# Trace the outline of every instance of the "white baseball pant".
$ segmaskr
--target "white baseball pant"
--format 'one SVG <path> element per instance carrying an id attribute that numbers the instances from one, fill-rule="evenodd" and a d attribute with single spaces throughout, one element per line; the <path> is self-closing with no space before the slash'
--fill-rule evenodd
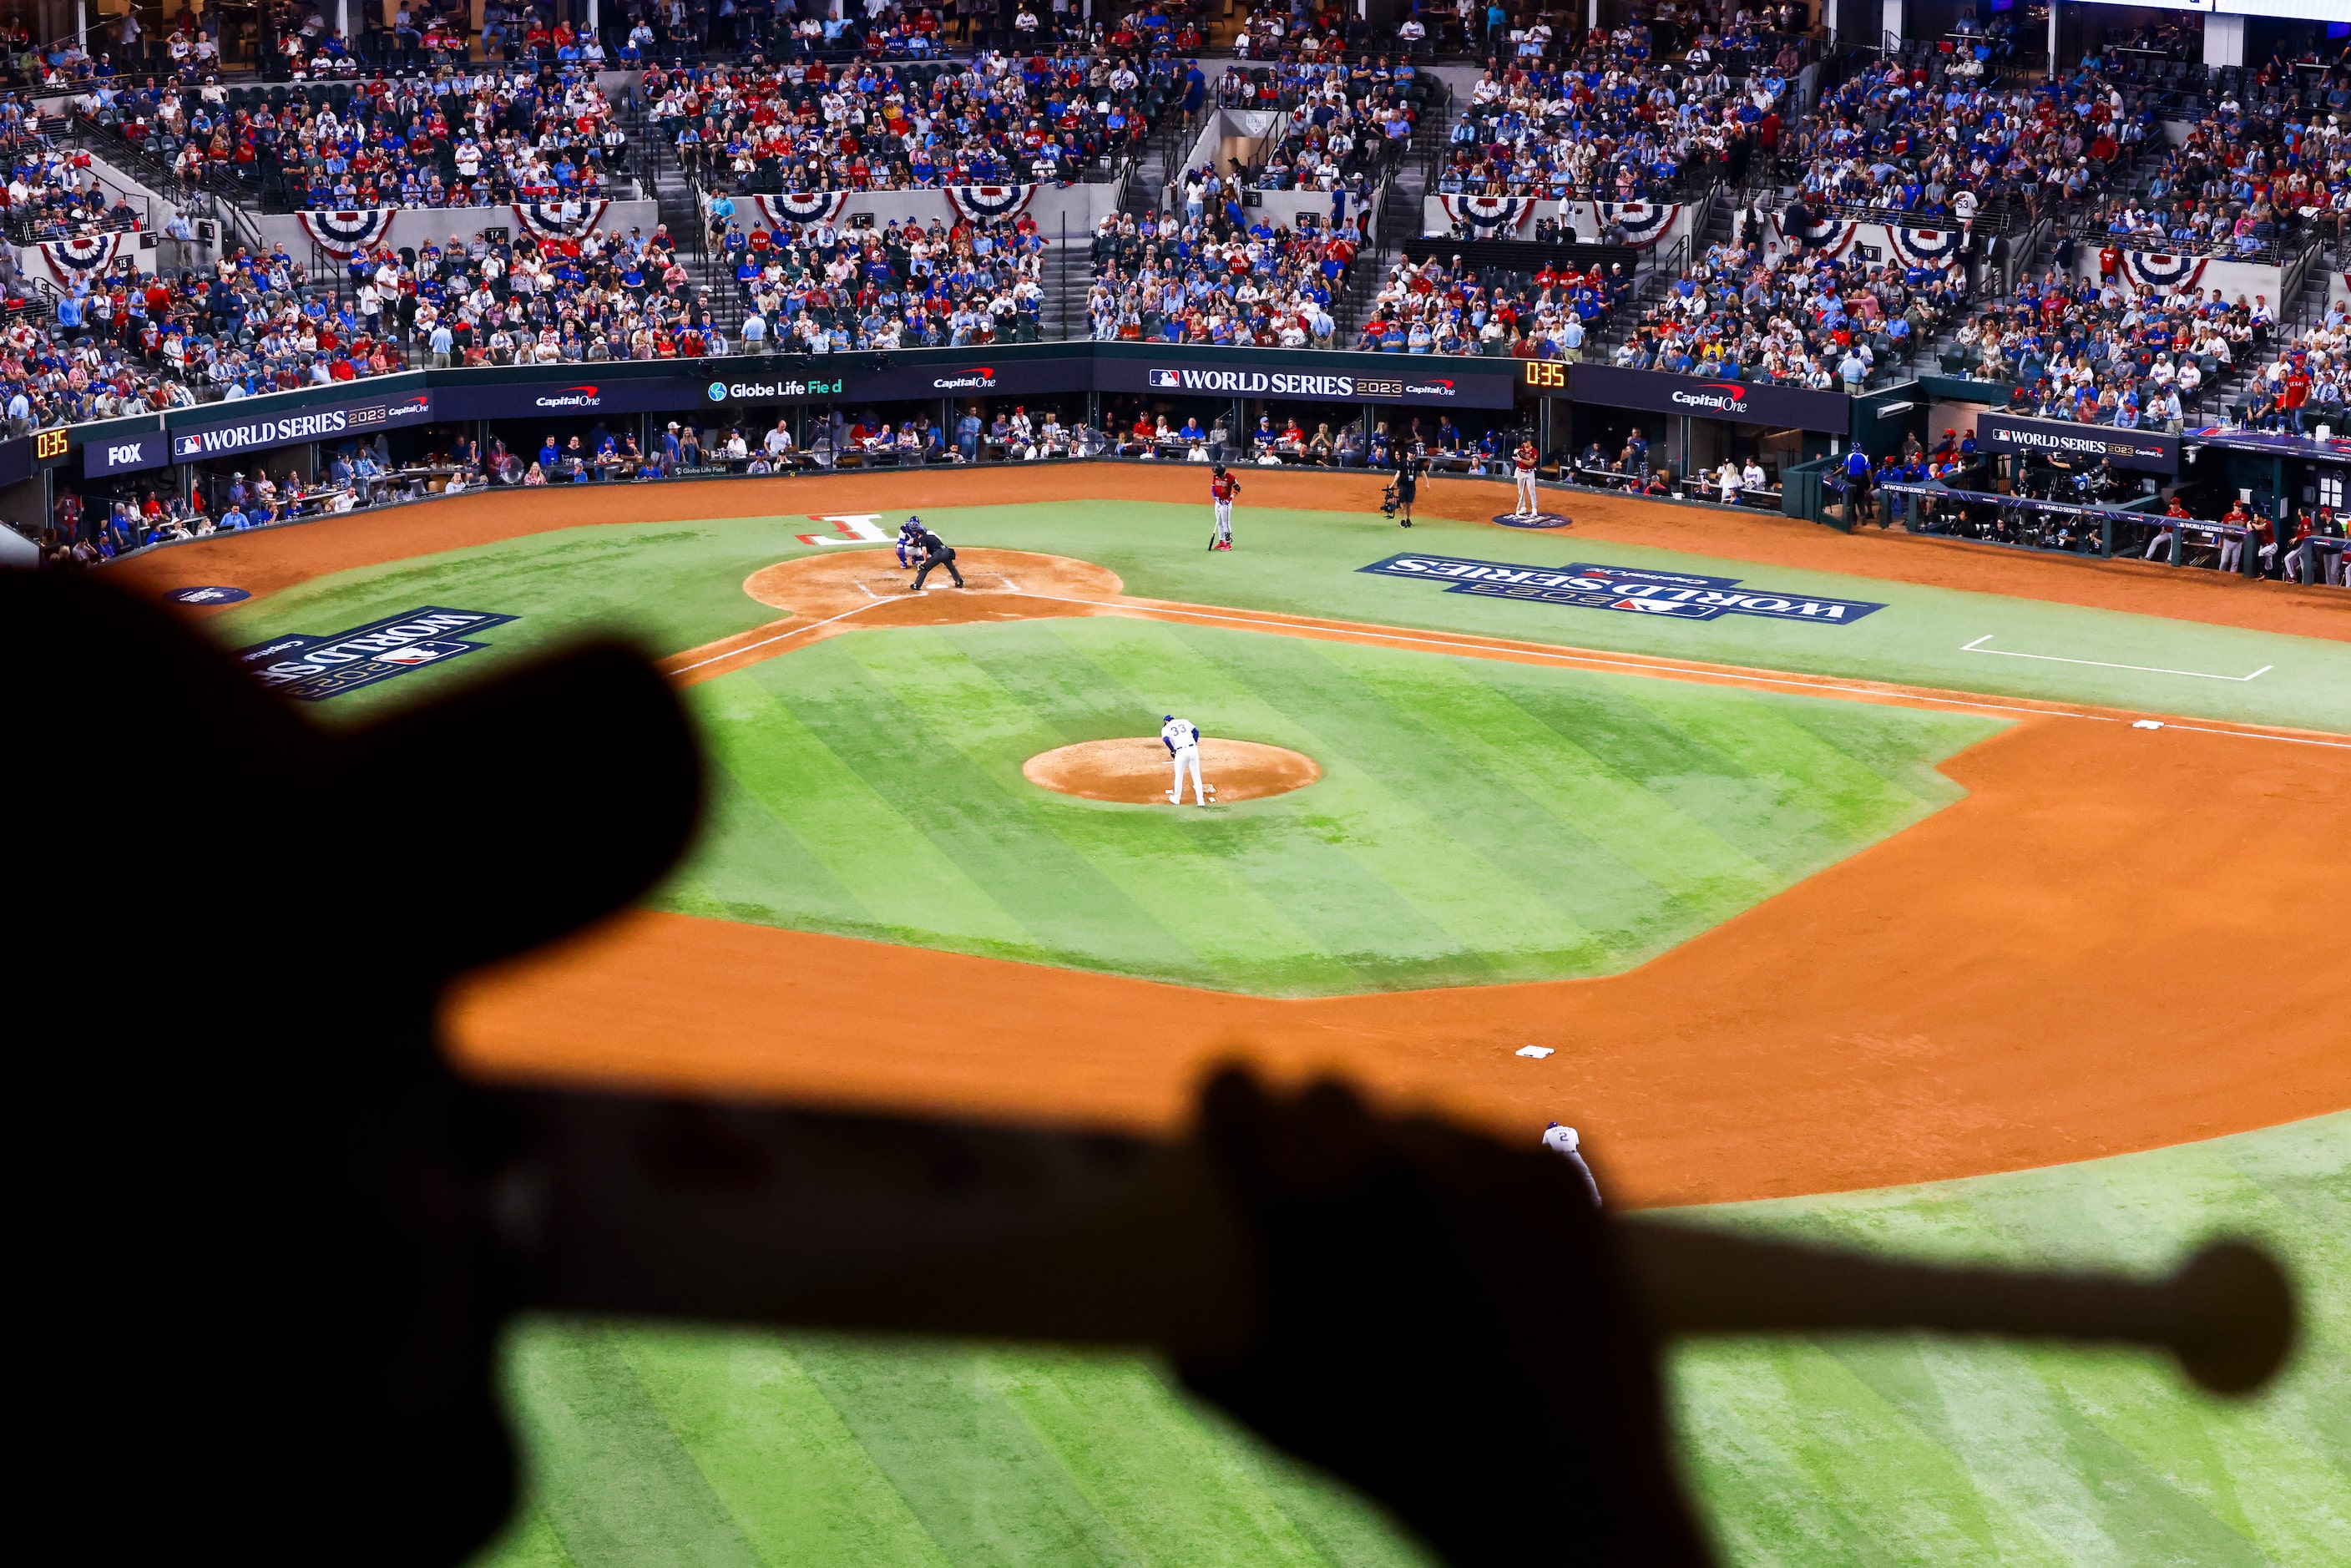
<path id="1" fill-rule="evenodd" d="M 1215 525 L 1218 541 L 1229 543 L 1231 538 L 1231 502 L 1220 500 L 1215 503 Z"/>
<path id="2" fill-rule="evenodd" d="M 1175 803 L 1181 804 L 1186 771 L 1188 767 L 1196 803 L 1205 806 L 1205 792 L 1201 779 L 1196 745 L 1177 747 L 1173 756 L 1174 778 L 1170 800 Z"/>
<path id="3" fill-rule="evenodd" d="M 1536 474 L 1531 471 L 1517 473 L 1518 504 L 1516 516 L 1531 517 L 1541 512 L 1536 492 Z"/>

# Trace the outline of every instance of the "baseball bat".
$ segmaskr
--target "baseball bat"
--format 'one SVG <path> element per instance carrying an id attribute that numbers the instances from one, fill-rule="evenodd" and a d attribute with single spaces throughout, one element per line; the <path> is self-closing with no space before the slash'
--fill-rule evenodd
<path id="1" fill-rule="evenodd" d="M 542 1134 L 531 1159 L 508 1174 L 497 1207 L 532 1281 L 531 1304 L 552 1310 L 1150 1346 L 1209 1354 L 1247 1343 L 1254 1269 L 1243 1229 L 1207 1158 L 1196 1147 L 1118 1135 L 554 1092 L 529 1097 Z M 1610 1217 L 1608 1232 L 1661 1334 L 1920 1331 L 2143 1345 L 2169 1352 L 2199 1386 L 2231 1396 L 2257 1391 L 2283 1364 L 2296 1336 L 2294 1294 L 2276 1263 L 2242 1241 L 2210 1245 L 2166 1278 L 1942 1265 L 1726 1232 L 1660 1217 Z"/>

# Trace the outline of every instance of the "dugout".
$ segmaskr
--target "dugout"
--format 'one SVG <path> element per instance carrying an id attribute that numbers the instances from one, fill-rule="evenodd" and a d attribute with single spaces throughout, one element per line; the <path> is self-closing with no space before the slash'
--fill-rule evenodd
<path id="1" fill-rule="evenodd" d="M 481 422 L 480 443 L 486 466 L 498 442 L 519 459 L 523 473 L 536 460 L 546 440 L 551 436 L 559 450 L 569 452 L 570 439 L 578 437 L 583 453 L 591 455 L 607 431 L 619 442 L 622 435 L 642 436 L 639 415 L 591 413 L 569 415 L 541 413 L 530 417 L 494 419 Z M 665 424 L 667 416 L 646 416 Z"/>
<path id="2" fill-rule="evenodd" d="M 1155 423 L 1164 416 L 1171 431 L 1182 431 L 1187 420 L 1196 420 L 1200 429 L 1211 438 L 1208 448 L 1213 457 L 1220 449 L 1215 434 L 1222 428 L 1221 459 L 1234 464 L 1243 460 L 1238 438 L 1246 426 L 1237 399 L 1204 395 L 1104 393 L 1099 398 L 1102 430 L 1122 455 L 1141 456 L 1134 430 L 1138 418 Z M 1149 455 L 1159 457 L 1181 457 L 1180 451 L 1155 451 Z"/>
<path id="3" fill-rule="evenodd" d="M 1636 434 L 1648 444 L 1648 468 L 1668 470 L 1677 480 L 1686 471 L 1681 454 L 1672 442 L 1674 419 L 1638 411 L 1592 405 L 1553 404 L 1568 416 L 1562 419 L 1555 413 L 1552 424 L 1552 447 L 1542 455 L 1546 462 L 1557 464 L 1561 477 L 1580 485 L 1613 487 L 1615 482 L 1595 468 L 1588 455 L 1596 446 L 1604 466 L 1616 465 Z"/>

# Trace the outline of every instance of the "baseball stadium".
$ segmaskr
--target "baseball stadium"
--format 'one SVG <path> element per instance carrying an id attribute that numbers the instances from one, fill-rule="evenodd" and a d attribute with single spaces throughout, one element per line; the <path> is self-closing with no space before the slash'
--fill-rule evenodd
<path id="1" fill-rule="evenodd" d="M 1539 1561 L 1666 1568 L 2345 1568 L 2351 1543 L 2351 0 L 1168 0 L 10 1 L 0 85 L 0 626 L 18 810 L 8 869 L 24 1017 L 14 1135 L 29 1449 L 18 1490 L 120 1552 L 360 1568 L 1477 1568 Z"/>
<path id="2" fill-rule="evenodd" d="M 1670 1405 L 1687 1478 L 1726 1562 L 2329 1562 L 2351 1526 L 2342 1392 L 2351 1373 L 2351 1055 L 2344 1051 L 2341 815 L 2351 787 L 2351 623 L 2339 595 L 2074 563 L 1583 496 L 1564 527 L 1516 527 L 1504 484 L 1437 481 L 1407 535 L 1381 514 L 1378 479 L 1243 470 L 1230 551 L 1213 551 L 1206 468 L 1102 464 L 580 489 L 447 500 L 140 553 L 106 572 L 298 684 L 340 666 L 302 657 L 364 628 L 428 622 L 472 648 L 317 702 L 320 723 L 356 724 L 590 633 L 623 628 L 679 689 L 711 758 L 706 826 L 686 862 L 632 914 L 459 987 L 444 1015 L 450 1051 L 482 1077 L 1172 1131 L 1207 1065 L 1236 1051 L 1284 1078 L 1328 1071 L 1514 1142 L 1572 1120 L 1609 1204 L 1938 1259 L 2154 1266 L 2224 1230 L 2273 1246 L 2307 1298 L 2306 1340 L 2273 1389 L 2242 1406 L 2191 1393 L 2148 1354 L 1893 1338 L 1692 1341 L 1671 1358 Z M 1415 1562 L 1419 1552 L 1372 1511 L 1114 1354 L 537 1320 L 511 1334 L 503 1375 L 529 1456 L 528 1504 L 484 1563 Z M 1644 613 L 1635 583 L 1733 584 L 1781 614 Z M 1212 803 L 1168 805 L 1160 726 L 1176 714 L 1196 725 Z M 964 583 L 914 584 L 893 539 L 908 515 L 954 548 Z M 1606 583 L 1571 602 L 1463 589 L 1560 570 Z"/>

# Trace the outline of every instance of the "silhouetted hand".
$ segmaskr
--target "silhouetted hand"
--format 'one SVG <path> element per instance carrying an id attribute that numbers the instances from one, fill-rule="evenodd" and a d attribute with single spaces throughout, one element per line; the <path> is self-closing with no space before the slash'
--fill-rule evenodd
<path id="1" fill-rule="evenodd" d="M 1330 1082 L 1276 1097 L 1237 1071 L 1221 1075 L 1205 1092 L 1200 1135 L 1253 1237 L 1260 1278 L 1254 1343 L 1238 1357 L 1182 1364 L 1183 1379 L 1277 1444 L 1384 1501 L 1451 1563 L 1605 1563 L 1670 1568 L 1708 1561 L 1667 1460 L 1656 1351 L 1579 1174 L 1541 1149 L 1512 1150 L 1436 1120 L 1375 1118 L 1348 1090 Z"/>

